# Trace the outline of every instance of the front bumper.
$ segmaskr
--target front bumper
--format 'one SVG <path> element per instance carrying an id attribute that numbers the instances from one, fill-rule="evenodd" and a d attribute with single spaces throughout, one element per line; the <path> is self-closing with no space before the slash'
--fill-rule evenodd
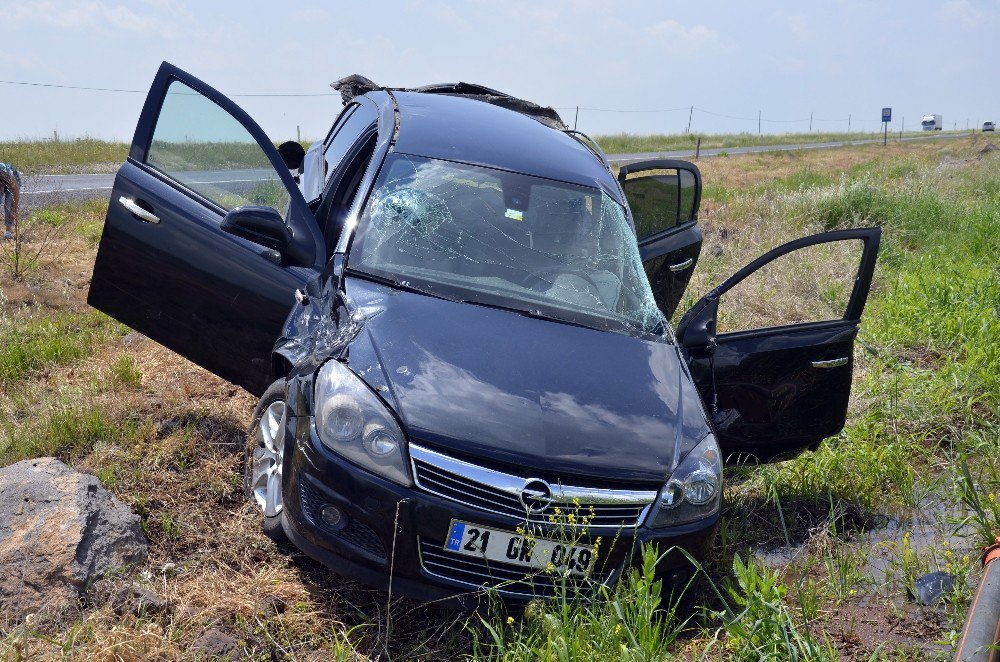
<path id="1" fill-rule="evenodd" d="M 443 548 L 452 519 L 474 522 L 487 527 L 512 531 L 526 524 L 508 515 L 490 512 L 429 493 L 416 487 L 403 487 L 370 474 L 325 449 L 317 440 L 311 417 L 289 417 L 286 440 L 294 438 L 296 443 L 286 446 L 284 527 L 291 541 L 304 552 L 344 576 L 401 595 L 467 609 L 475 608 L 494 595 L 515 603 L 555 594 L 558 579 L 549 574 L 453 553 Z M 696 558 L 704 558 L 713 543 L 720 515 L 681 526 L 657 530 L 641 527 L 591 529 L 586 532 L 572 531 L 581 544 L 599 544 L 599 560 L 585 586 L 592 588 L 599 583 L 613 585 L 629 567 L 639 561 L 641 543 L 652 542 L 664 551 L 672 547 L 682 548 Z M 317 514 L 324 504 L 334 505 L 347 515 L 345 528 L 335 532 L 323 526 Z M 691 569 L 690 563 L 682 553 L 674 552 L 662 559 L 657 573 L 665 576 Z M 552 525 L 531 524 L 532 532 L 541 537 L 555 537 Z"/>

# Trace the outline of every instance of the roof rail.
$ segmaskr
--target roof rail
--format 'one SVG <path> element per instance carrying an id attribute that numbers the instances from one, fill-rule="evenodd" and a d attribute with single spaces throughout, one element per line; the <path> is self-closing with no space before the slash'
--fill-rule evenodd
<path id="1" fill-rule="evenodd" d="M 564 132 L 569 129 L 552 107 L 544 107 L 534 103 L 478 84 L 462 82 L 433 84 L 414 88 L 388 87 L 381 86 L 365 77 L 354 74 L 331 83 L 331 87 L 340 92 L 345 105 L 355 97 L 380 89 L 404 92 L 413 92 L 457 96 L 473 99 L 508 109 L 530 117 L 551 128 Z"/>

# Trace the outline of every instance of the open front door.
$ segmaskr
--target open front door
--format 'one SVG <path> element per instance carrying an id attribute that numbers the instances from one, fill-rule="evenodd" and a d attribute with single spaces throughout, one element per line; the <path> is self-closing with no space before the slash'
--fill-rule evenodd
<path id="1" fill-rule="evenodd" d="M 844 427 L 851 386 L 854 342 L 871 283 L 881 232 L 878 227 L 822 233 L 791 242 L 770 251 L 739 271 L 687 310 L 676 330 L 696 384 L 713 417 L 723 455 L 728 462 L 783 459 L 815 446 Z M 758 308 L 764 316 L 785 306 L 784 325 L 747 329 L 746 312 Z M 816 265 L 827 265 L 827 275 L 821 278 L 816 273 L 804 278 L 804 271 L 818 271 Z M 719 330 L 721 300 L 723 317 L 735 330 Z M 804 293 L 815 300 L 800 306 Z M 790 298 L 788 288 L 795 288 L 800 296 Z M 830 275 L 829 264 L 842 273 Z M 803 319 L 789 325 L 788 318 Z"/>
<path id="2" fill-rule="evenodd" d="M 271 379 L 270 353 L 295 299 L 295 290 L 320 273 L 325 260 L 325 244 L 308 207 L 277 150 L 258 125 L 227 97 L 176 67 L 163 62 L 155 78 L 142 111 L 128 158 L 117 173 L 87 302 L 218 375 L 259 395 Z"/>
<path id="3" fill-rule="evenodd" d="M 701 195 L 701 174 L 693 163 L 679 160 L 659 159 L 634 163 L 622 166 L 619 172 L 619 181 L 625 193 L 635 226 L 641 257 L 657 303 L 666 318 L 671 318 L 688 284 L 701 251 L 702 235 L 696 223 Z"/>

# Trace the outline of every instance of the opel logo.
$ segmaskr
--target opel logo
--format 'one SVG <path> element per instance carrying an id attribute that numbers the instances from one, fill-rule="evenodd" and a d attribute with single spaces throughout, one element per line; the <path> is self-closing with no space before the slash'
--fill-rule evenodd
<path id="1" fill-rule="evenodd" d="M 528 514 L 540 514 L 548 508 L 552 501 L 552 493 L 550 485 L 545 480 L 534 478 L 529 478 L 525 483 L 520 492 L 519 497 L 520 502 Z"/>

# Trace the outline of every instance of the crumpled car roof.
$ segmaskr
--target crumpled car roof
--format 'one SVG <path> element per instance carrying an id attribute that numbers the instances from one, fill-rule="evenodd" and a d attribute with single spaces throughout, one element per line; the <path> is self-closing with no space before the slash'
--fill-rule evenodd
<path id="1" fill-rule="evenodd" d="M 382 86 L 363 76 L 357 74 L 353 74 L 331 83 L 331 87 L 340 92 L 344 103 L 348 103 L 354 98 L 375 90 L 384 89 L 391 91 L 400 91 L 452 95 L 476 100 L 498 106 L 529 116 L 545 125 L 563 132 L 569 128 L 553 108 L 542 106 L 478 84 L 465 82 L 434 84 L 414 88 L 390 87 Z"/>

